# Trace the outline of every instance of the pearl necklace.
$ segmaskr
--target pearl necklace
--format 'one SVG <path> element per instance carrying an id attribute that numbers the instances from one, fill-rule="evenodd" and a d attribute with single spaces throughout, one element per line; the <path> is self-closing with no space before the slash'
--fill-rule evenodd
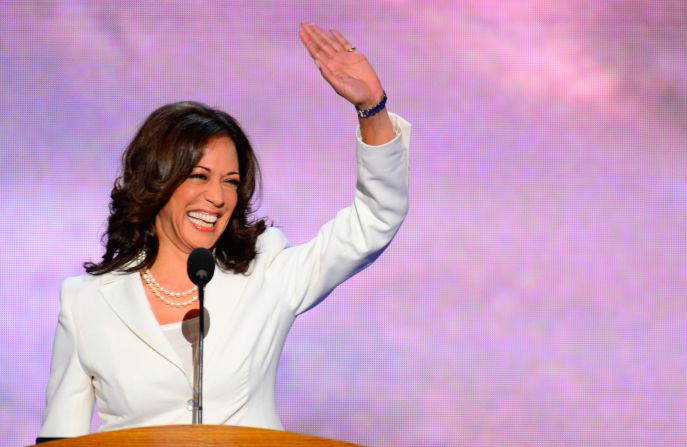
<path id="1" fill-rule="evenodd" d="M 189 305 L 198 300 L 198 295 L 195 296 L 185 301 L 175 301 L 171 300 L 166 296 L 178 298 L 185 297 L 197 292 L 198 288 L 195 286 L 183 292 L 172 292 L 161 286 L 159 282 L 153 276 L 149 269 L 144 269 L 141 273 L 142 278 L 151 290 L 155 296 L 159 298 L 164 303 L 173 307 L 184 307 Z"/>

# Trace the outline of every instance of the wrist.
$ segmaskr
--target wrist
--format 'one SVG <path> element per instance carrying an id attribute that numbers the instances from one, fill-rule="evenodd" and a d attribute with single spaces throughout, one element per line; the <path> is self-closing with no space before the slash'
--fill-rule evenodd
<path id="1" fill-rule="evenodd" d="M 374 88 L 373 88 L 369 98 L 365 100 L 358 103 L 354 103 L 355 109 L 366 109 L 371 108 L 378 104 L 384 96 L 385 92 L 381 85 L 380 85 Z"/>
<path id="2" fill-rule="evenodd" d="M 375 103 L 369 104 L 365 104 L 365 103 L 355 106 L 357 113 L 359 118 L 363 119 L 371 117 L 375 115 L 381 111 L 386 108 L 387 97 L 386 93 L 382 89 L 381 99 Z"/>

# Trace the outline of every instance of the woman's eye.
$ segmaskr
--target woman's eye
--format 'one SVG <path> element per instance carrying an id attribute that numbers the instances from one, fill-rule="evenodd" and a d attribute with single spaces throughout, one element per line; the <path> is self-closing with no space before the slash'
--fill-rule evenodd
<path id="1" fill-rule="evenodd" d="M 236 179 L 230 179 L 225 182 L 233 186 L 238 188 L 239 184 L 240 186 L 240 181 Z"/>
<path id="2" fill-rule="evenodd" d="M 192 173 L 189 178 L 196 179 L 204 180 L 208 178 L 207 177 L 205 174 L 199 173 Z"/>

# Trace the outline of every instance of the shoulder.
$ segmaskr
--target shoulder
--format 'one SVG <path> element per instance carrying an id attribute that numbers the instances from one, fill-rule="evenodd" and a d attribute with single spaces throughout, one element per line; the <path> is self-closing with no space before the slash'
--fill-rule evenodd
<path id="1" fill-rule="evenodd" d="M 65 278 L 62 282 L 61 286 L 61 290 L 63 294 L 74 294 L 83 289 L 86 289 L 92 287 L 97 287 L 101 279 L 99 276 L 95 276 L 85 273 L 79 276 L 69 277 Z"/>
<path id="2" fill-rule="evenodd" d="M 288 247 L 290 244 L 283 232 L 279 228 L 273 227 L 268 227 L 258 238 L 256 246 L 258 250 L 259 254 L 265 254 L 276 251 L 280 251 Z"/>
<path id="3" fill-rule="evenodd" d="M 64 325 L 66 321 L 72 321 L 83 313 L 81 309 L 88 301 L 86 297 L 91 296 L 96 289 L 101 278 L 87 274 L 82 275 L 66 278 L 62 281 L 60 291 L 60 320 Z"/>
<path id="4" fill-rule="evenodd" d="M 250 273 L 257 269 L 264 268 L 270 265 L 279 253 L 290 247 L 290 243 L 284 234 L 279 228 L 273 227 L 269 227 L 257 238 L 256 245 L 257 255 L 249 272 Z"/>
<path id="5" fill-rule="evenodd" d="M 64 278 L 62 282 L 60 292 L 61 300 L 64 306 L 65 301 L 76 299 L 81 296 L 91 296 L 104 285 L 122 278 L 128 274 L 118 273 L 108 273 L 100 275 L 93 275 L 86 273 L 78 276 Z"/>

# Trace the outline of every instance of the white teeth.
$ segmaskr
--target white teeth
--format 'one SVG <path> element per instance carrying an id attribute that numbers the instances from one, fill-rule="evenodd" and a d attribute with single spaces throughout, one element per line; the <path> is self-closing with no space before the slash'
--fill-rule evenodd
<path id="1" fill-rule="evenodd" d="M 189 220 L 195 224 L 195 225 L 207 228 L 212 228 L 214 224 L 206 222 L 200 219 L 198 219 L 194 217 L 189 216 Z"/>
<path id="2" fill-rule="evenodd" d="M 218 219 L 218 216 L 205 213 L 201 212 L 194 212 L 192 211 L 187 214 L 189 217 L 194 218 L 194 222 L 196 220 L 201 221 L 201 222 L 210 224 L 210 226 L 215 223 Z"/>

